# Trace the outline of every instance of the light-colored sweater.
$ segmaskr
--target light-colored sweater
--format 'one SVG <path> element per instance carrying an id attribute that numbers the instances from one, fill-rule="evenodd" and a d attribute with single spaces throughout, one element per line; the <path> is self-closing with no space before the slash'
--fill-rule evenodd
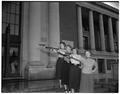
<path id="1" fill-rule="evenodd" d="M 82 61 L 83 64 L 82 73 L 87 74 L 91 74 L 96 71 L 97 66 L 95 60 L 94 60 L 90 58 L 84 58 Z M 95 67 L 94 69 L 92 68 Z"/>
<path id="2" fill-rule="evenodd" d="M 75 65 L 80 64 L 80 62 L 82 58 L 81 55 L 73 54 L 72 53 L 71 57 L 76 58 L 74 59 L 70 58 L 72 59 L 70 59 L 71 63 Z M 76 59 L 77 59 L 78 60 L 74 60 Z M 80 61 L 76 61 L 79 60 L 80 60 Z"/>
<path id="3" fill-rule="evenodd" d="M 60 49 L 59 48 L 58 52 L 62 53 L 57 55 L 59 56 L 57 57 L 63 57 L 63 55 L 61 55 L 61 54 L 65 54 L 66 50 Z"/>

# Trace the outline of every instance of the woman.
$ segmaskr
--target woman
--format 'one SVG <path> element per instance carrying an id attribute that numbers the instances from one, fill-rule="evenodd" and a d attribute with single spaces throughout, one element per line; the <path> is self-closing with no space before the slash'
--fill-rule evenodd
<path id="1" fill-rule="evenodd" d="M 47 47 L 44 45 L 40 45 L 47 49 L 50 49 L 48 50 L 54 52 L 58 54 L 58 58 L 56 64 L 56 74 L 55 72 L 56 79 L 60 80 L 59 81 L 59 85 L 61 89 L 62 87 L 62 77 L 63 79 L 62 74 L 62 67 L 64 66 L 62 66 L 64 62 L 64 57 L 66 50 L 65 51 L 66 45 L 64 42 L 60 42 L 59 48 Z"/>
<path id="2" fill-rule="evenodd" d="M 80 60 L 82 59 L 81 55 L 78 55 L 77 53 L 77 49 L 73 49 L 73 54 L 70 55 L 71 59 L 70 58 L 71 64 L 70 71 L 69 78 L 70 76 L 69 82 L 69 86 L 72 93 L 77 92 L 78 92 L 78 91 L 80 87 L 81 71 L 82 65 Z"/>
<path id="3" fill-rule="evenodd" d="M 64 61 L 64 58 L 62 54 L 65 54 L 65 50 L 66 52 L 65 48 L 66 44 L 64 42 L 60 42 L 60 49 L 58 51 L 54 50 L 54 51 L 58 53 L 58 57 L 56 65 L 56 77 L 59 81 L 59 85 L 61 89 L 62 87 L 62 83 L 61 82 L 62 76 L 61 72 L 62 74 L 62 65 Z"/>
<path id="4" fill-rule="evenodd" d="M 64 61 L 62 65 L 62 83 L 64 86 L 65 92 L 68 92 L 69 86 L 69 74 L 70 66 L 70 62 L 69 58 L 65 57 L 64 56 Z M 68 57 L 71 53 L 71 47 L 72 46 L 68 45 L 66 47 L 66 54 Z"/>
<path id="5" fill-rule="evenodd" d="M 81 83 L 80 88 L 80 92 L 83 93 L 93 93 L 94 91 L 93 75 L 92 74 L 96 71 L 97 67 L 95 60 L 92 59 L 91 56 L 90 52 L 88 51 L 85 52 L 85 56 L 84 60 L 82 60 L 83 65 L 82 72 Z"/>

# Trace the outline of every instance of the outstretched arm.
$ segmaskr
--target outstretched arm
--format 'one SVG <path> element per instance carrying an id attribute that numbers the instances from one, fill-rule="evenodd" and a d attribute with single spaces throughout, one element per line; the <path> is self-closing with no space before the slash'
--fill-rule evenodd
<path id="1" fill-rule="evenodd" d="M 46 49 L 51 52 L 57 53 L 59 49 L 60 48 L 49 47 L 44 44 L 39 44 L 40 47 Z"/>

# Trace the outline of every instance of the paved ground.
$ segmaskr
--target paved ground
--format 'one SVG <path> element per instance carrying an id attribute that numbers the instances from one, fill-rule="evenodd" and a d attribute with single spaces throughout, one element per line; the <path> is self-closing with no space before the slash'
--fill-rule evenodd
<path id="1" fill-rule="evenodd" d="M 63 93 L 64 91 L 64 89 L 62 89 L 58 88 L 58 82 L 55 80 L 45 80 L 33 81 L 17 80 L 5 80 L 7 81 L 2 81 L 2 92 L 7 93 L 9 92 L 14 93 L 14 92 L 21 93 L 30 92 L 28 93 L 33 92 L 41 92 L 46 93 L 44 92 L 49 93 Z M 117 89 L 116 85 L 106 84 L 104 84 L 96 83 L 94 88 L 94 92 L 97 93 L 114 93 L 116 92 L 117 94 Z"/>

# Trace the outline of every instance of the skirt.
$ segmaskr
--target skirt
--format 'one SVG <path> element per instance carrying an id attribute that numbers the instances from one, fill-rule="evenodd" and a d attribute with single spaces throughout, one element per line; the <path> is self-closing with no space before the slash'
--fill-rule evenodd
<path id="1" fill-rule="evenodd" d="M 81 74 L 81 69 L 79 67 L 72 64 L 70 68 L 69 80 L 69 84 L 70 90 L 72 88 L 76 90 L 79 90 L 80 86 Z"/>
<path id="2" fill-rule="evenodd" d="M 57 79 L 61 79 L 62 77 L 62 73 L 61 75 L 62 71 L 62 65 L 64 61 L 64 59 L 62 58 L 58 58 L 56 65 L 56 77 Z"/>
<path id="3" fill-rule="evenodd" d="M 62 84 L 70 85 L 69 84 L 69 73 L 70 67 L 70 63 L 67 63 L 65 60 L 62 65 Z"/>
<path id="4" fill-rule="evenodd" d="M 94 93 L 94 89 L 93 76 L 92 74 L 84 74 L 82 73 L 81 81 L 80 88 L 80 93 Z"/>

